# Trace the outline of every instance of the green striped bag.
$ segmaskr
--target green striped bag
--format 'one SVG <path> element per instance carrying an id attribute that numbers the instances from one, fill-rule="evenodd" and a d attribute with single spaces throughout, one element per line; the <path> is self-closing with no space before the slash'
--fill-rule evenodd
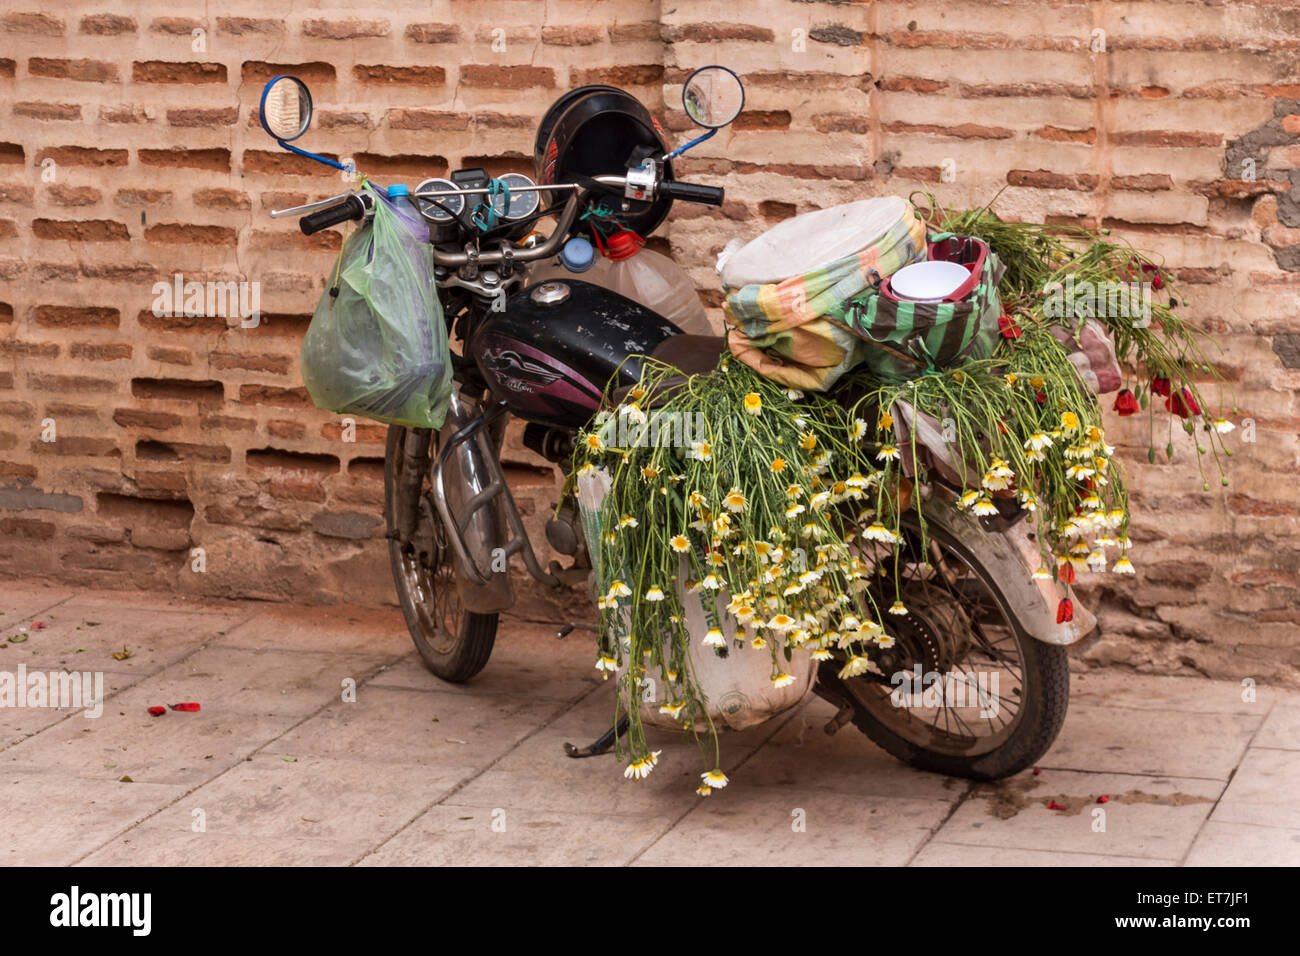
<path id="1" fill-rule="evenodd" d="M 997 289 L 1005 269 L 991 249 L 986 252 L 979 278 L 969 294 L 961 301 L 933 303 L 894 299 L 874 287 L 826 312 L 824 317 L 871 346 L 860 354 L 861 365 L 873 375 L 887 382 L 905 381 L 923 373 L 990 356 L 998 341 L 1001 304 Z M 930 246 L 955 238 L 950 232 L 930 235 Z"/>

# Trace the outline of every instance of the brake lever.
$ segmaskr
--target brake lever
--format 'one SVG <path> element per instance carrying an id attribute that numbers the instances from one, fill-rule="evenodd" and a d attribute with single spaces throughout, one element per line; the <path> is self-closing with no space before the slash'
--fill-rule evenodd
<path id="1" fill-rule="evenodd" d="M 274 219 L 292 216 L 300 216 L 335 205 L 353 195 L 354 191 L 350 190 L 336 196 L 295 207 L 270 211 L 269 216 Z"/>

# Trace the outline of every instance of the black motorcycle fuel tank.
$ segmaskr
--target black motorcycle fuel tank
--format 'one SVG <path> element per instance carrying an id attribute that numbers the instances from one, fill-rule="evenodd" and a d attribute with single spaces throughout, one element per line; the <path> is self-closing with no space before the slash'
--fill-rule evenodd
<path id="1" fill-rule="evenodd" d="M 474 333 L 468 347 L 495 397 L 506 404 L 511 413 L 527 421 L 574 429 L 585 425 L 597 411 L 606 386 L 617 370 L 621 387 L 638 381 L 643 361 L 635 356 L 650 355 L 662 341 L 681 332 L 673 323 L 636 302 L 603 287 L 575 279 L 554 279 L 522 289 L 508 298 L 504 312 L 491 312 Z"/>

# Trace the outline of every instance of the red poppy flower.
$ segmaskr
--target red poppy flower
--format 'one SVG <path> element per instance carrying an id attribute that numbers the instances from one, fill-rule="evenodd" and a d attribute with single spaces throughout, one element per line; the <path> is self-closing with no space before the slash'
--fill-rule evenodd
<path id="1" fill-rule="evenodd" d="M 1139 404 L 1133 392 L 1128 389 L 1123 389 L 1118 394 L 1114 403 L 1114 410 L 1122 417 L 1130 416 L 1137 413 L 1140 409 Z"/>
<path id="2" fill-rule="evenodd" d="M 1166 398 L 1165 405 L 1167 409 L 1180 417 L 1185 419 L 1191 416 L 1200 414 L 1200 409 L 1189 389 L 1185 388 L 1180 393 Z"/>
<path id="3" fill-rule="evenodd" d="M 1009 315 L 1003 315 L 998 320 L 998 324 L 1002 337 L 1009 339 L 1013 339 L 1023 336 L 1023 331 Z"/>
<path id="4" fill-rule="evenodd" d="M 156 705 L 148 708 L 148 712 L 152 717 L 160 716 L 166 713 L 166 707 Z"/>
<path id="5" fill-rule="evenodd" d="M 1169 397 L 1171 393 L 1170 379 L 1159 377 L 1153 379 L 1151 385 L 1151 392 L 1162 397 Z"/>
<path id="6" fill-rule="evenodd" d="M 1151 283 L 1154 289 L 1159 290 L 1163 287 L 1163 277 L 1159 267 L 1149 263 L 1142 264 L 1142 272 L 1152 274 Z"/>
<path id="7" fill-rule="evenodd" d="M 1064 583 L 1071 584 L 1075 583 L 1075 571 L 1072 563 L 1065 561 L 1058 567 L 1058 579 Z"/>
<path id="8" fill-rule="evenodd" d="M 1039 390 L 1035 395 L 1036 402 L 1041 405 L 1045 403 L 1047 399 L 1046 395 L 1043 391 Z"/>
<path id="9" fill-rule="evenodd" d="M 1063 598 L 1058 606 L 1056 621 L 1059 624 L 1072 621 L 1073 617 L 1073 606 L 1070 598 Z"/>

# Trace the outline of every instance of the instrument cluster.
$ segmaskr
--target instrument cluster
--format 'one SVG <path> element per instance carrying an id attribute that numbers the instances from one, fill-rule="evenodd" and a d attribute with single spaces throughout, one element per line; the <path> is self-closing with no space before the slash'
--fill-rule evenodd
<path id="1" fill-rule="evenodd" d="M 463 190 L 487 188 L 493 182 L 500 184 L 500 190 L 490 194 L 491 209 L 498 219 L 504 222 L 515 222 L 529 218 L 537 212 L 541 201 L 541 192 L 535 189 L 536 184 L 529 176 L 519 173 L 507 173 L 492 180 L 481 169 L 461 170 L 451 174 L 451 178 L 433 178 L 422 181 L 416 188 L 414 199 L 425 218 L 437 223 L 450 223 L 461 218 L 468 203 L 471 211 L 486 198 L 483 193 L 467 193 Z M 449 193 L 439 197 L 427 197 L 419 195 L 431 191 Z"/>

